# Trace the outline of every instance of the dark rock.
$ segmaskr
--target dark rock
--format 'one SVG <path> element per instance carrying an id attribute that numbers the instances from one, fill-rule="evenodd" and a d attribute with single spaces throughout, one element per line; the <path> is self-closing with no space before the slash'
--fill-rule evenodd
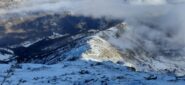
<path id="1" fill-rule="evenodd" d="M 128 70 L 132 71 L 136 71 L 137 70 L 133 67 L 127 67 Z"/>
<path id="2" fill-rule="evenodd" d="M 95 80 L 93 79 L 88 79 L 83 82 L 88 83 Z"/>
<path id="3" fill-rule="evenodd" d="M 82 70 L 78 73 L 83 74 L 88 74 L 91 73 L 87 70 Z"/>
<path id="4" fill-rule="evenodd" d="M 118 76 L 115 78 L 120 79 L 124 79 L 126 77 L 122 76 Z"/>
<path id="5" fill-rule="evenodd" d="M 158 77 L 154 75 L 150 75 L 147 77 L 143 77 L 147 80 L 156 80 L 157 78 Z"/>
<path id="6" fill-rule="evenodd" d="M 118 61 L 117 64 L 123 65 L 125 63 L 122 61 Z"/>
<path id="7" fill-rule="evenodd" d="M 68 61 L 74 61 L 80 58 L 78 57 L 71 57 L 66 60 Z"/>
<path id="8" fill-rule="evenodd" d="M 102 62 L 96 62 L 92 64 L 91 65 L 91 66 L 95 66 L 102 65 Z"/>

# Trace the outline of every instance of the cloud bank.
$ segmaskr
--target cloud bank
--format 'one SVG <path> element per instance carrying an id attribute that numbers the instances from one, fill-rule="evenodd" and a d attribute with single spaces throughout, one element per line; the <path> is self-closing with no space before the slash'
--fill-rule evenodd
<path id="1" fill-rule="evenodd" d="M 158 11 L 160 7 L 157 6 L 164 4 L 165 4 L 165 0 L 145 0 L 143 3 L 143 0 L 40 0 L 42 1 L 34 0 L 22 0 L 16 7 L 18 8 L 13 8 L 8 10 L 0 9 L 0 14 L 15 13 L 28 13 L 37 11 L 56 12 L 61 12 L 64 10 L 69 10 L 73 12 L 78 14 L 89 15 L 97 17 L 102 16 L 107 16 L 118 17 L 118 18 L 126 16 L 131 16 L 137 14 L 145 14 L 141 12 L 149 11 L 153 11 L 157 9 L 155 8 L 158 8 Z"/>

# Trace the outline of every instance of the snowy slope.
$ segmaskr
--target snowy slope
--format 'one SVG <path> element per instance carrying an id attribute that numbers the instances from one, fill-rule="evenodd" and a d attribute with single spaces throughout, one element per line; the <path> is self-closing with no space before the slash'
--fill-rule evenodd
<path id="1" fill-rule="evenodd" d="M 12 58 L 12 55 L 4 54 L 0 54 L 0 61 L 5 61 L 8 60 L 11 56 Z"/>
<path id="2" fill-rule="evenodd" d="M 0 48 L 0 62 L 3 61 L 1 62 L 5 61 L 3 62 L 9 61 L 9 59 L 13 57 L 13 53 L 15 53 L 11 50 L 6 48 Z"/>
<path id="3" fill-rule="evenodd" d="M 160 74 L 153 73 L 135 72 L 121 65 L 110 62 L 97 62 L 89 61 L 77 60 L 73 61 L 69 60 L 58 64 L 52 65 L 29 64 L 23 64 L 13 67 L 12 65 L 12 71 L 8 72 L 7 69 L 10 68 L 10 65 L 0 65 L 0 70 L 1 68 L 0 75 L 0 81 L 4 80 L 4 76 L 10 75 L 5 79 L 5 82 L 3 82 L 3 85 L 13 85 L 17 84 L 26 85 L 55 85 L 124 85 L 141 85 L 145 84 L 150 85 L 183 85 L 185 82 L 183 78 L 178 78 L 172 75 Z"/>

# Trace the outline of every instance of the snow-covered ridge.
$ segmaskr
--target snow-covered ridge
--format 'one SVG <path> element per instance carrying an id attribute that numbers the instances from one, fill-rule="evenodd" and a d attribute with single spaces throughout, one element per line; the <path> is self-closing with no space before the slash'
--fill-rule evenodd
<path id="1" fill-rule="evenodd" d="M 168 54 L 173 57 L 171 58 L 169 58 L 164 54 L 155 54 L 154 51 L 146 50 L 149 48 L 144 46 L 140 43 L 140 39 L 136 39 L 138 38 L 131 37 L 128 31 L 132 29 L 127 24 L 123 23 L 124 24 L 117 25 L 117 26 L 104 31 L 100 32 L 91 39 L 88 44 L 91 46 L 91 49 L 83 54 L 82 56 L 85 60 L 102 61 L 110 61 L 117 62 L 121 61 L 125 63 L 123 65 L 136 68 L 136 70 L 141 71 L 148 71 L 146 72 L 153 70 L 151 71 L 164 72 L 169 72 L 174 73 L 179 76 L 185 75 L 185 66 L 185 59 L 183 55 L 181 56 L 175 56 L 178 51 L 170 51 L 171 48 L 167 48 L 169 51 L 174 53 L 174 55 L 172 55 Z M 103 52 L 106 51 L 106 52 L 104 55 Z M 145 39 L 144 37 L 141 39 Z M 176 57 L 177 58 L 172 58 L 174 57 Z M 102 49 L 105 48 L 107 49 Z"/>

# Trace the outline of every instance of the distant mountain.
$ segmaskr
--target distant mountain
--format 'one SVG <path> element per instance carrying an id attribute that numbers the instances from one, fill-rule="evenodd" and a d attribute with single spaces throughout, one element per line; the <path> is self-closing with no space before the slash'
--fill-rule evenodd
<path id="1" fill-rule="evenodd" d="M 90 17 L 77 16 L 67 15 L 46 15 L 48 16 L 43 16 L 30 21 L 29 20 L 22 23 L 18 24 L 12 26 L 11 29 L 22 30 L 26 31 L 22 33 L 10 33 L 6 35 L 2 35 L 3 38 L 1 38 L 1 43 L 0 45 L 6 47 L 10 48 L 14 53 L 15 56 L 17 56 L 19 62 L 35 62 L 31 60 L 39 60 L 44 62 L 45 61 L 41 58 L 45 58 L 53 52 L 58 49 L 63 49 L 68 50 L 66 49 L 72 48 L 77 44 L 80 39 L 87 37 L 94 34 L 94 33 L 99 31 L 104 30 L 119 23 L 121 23 L 121 20 L 116 20 L 101 18 L 94 19 Z M 25 47 L 25 43 L 23 44 L 18 44 L 22 42 L 28 42 L 29 45 Z M 21 37 L 25 36 L 24 37 L 24 38 Z"/>
<path id="2" fill-rule="evenodd" d="M 171 11 L 171 7 L 175 9 L 177 4 L 182 4 L 181 0 L 103 0 L 36 0 L 0 0 L 0 85 L 78 85 L 184 85 L 185 81 L 185 45 L 182 37 L 184 30 L 180 29 L 183 21 L 182 16 L 184 12 L 180 10 Z M 182 35 L 178 36 L 180 32 Z"/>
<path id="3" fill-rule="evenodd" d="M 54 38 L 54 37 L 41 40 L 35 43 L 34 43 L 27 47 L 17 47 L 20 48 L 25 48 L 23 49 L 18 49 L 14 52 L 25 50 L 27 49 L 31 52 L 22 52 L 22 54 L 28 54 L 28 56 L 20 57 L 17 57 L 18 63 L 12 62 L 9 64 L 0 64 L 0 68 L 1 70 L 0 75 L 4 75 L 0 78 L 1 84 L 14 84 L 18 83 L 23 84 L 31 84 L 42 85 L 49 84 L 47 85 L 54 84 L 59 84 L 57 85 L 63 84 L 76 85 L 80 84 L 84 85 L 89 84 L 91 85 L 96 84 L 104 85 L 111 84 L 115 84 L 120 85 L 124 84 L 133 85 L 131 84 L 138 85 L 146 84 L 153 85 L 153 84 L 158 85 L 168 84 L 183 85 L 184 83 L 184 76 L 177 76 L 172 72 L 168 70 L 165 71 L 159 70 L 160 72 L 156 71 L 152 72 L 150 71 L 146 72 L 138 71 L 136 70 L 143 67 L 134 67 L 134 63 L 141 65 L 149 62 L 147 61 L 138 63 L 141 59 L 137 60 L 134 52 L 129 51 L 128 50 L 126 54 L 122 49 L 122 43 L 121 37 L 123 33 L 125 33 L 128 28 L 126 23 L 122 23 L 115 26 L 105 30 L 83 37 L 80 38 L 76 36 L 71 37 L 72 39 L 76 38 L 79 40 L 71 40 L 74 42 L 67 43 L 67 45 L 59 47 L 58 49 L 50 51 L 47 49 L 52 49 L 58 45 L 47 43 L 53 41 L 54 42 L 61 46 L 60 41 L 63 41 L 61 37 Z M 29 56 L 40 51 L 31 50 L 32 48 L 37 50 L 38 49 L 47 47 L 41 50 L 46 50 L 49 52 L 43 52 L 43 54 L 35 56 Z M 161 64 L 168 64 L 168 62 Z M 121 42 L 116 42 L 120 40 Z M 119 45 L 121 49 L 118 48 Z M 152 66 L 152 64 L 147 64 Z M 113 46 L 116 44 L 117 46 Z M 34 64 L 39 63 L 41 64 Z M 152 60 L 155 61 L 157 60 Z M 152 69 L 147 69 L 150 70 Z"/>

